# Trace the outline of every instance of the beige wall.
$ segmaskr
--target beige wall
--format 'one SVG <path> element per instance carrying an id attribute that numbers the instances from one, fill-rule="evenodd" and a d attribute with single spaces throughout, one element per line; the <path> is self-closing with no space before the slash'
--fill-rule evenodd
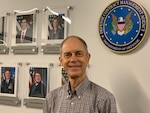
<path id="1" fill-rule="evenodd" d="M 1 2 L 0 7 L 0 11 L 5 12 L 10 12 L 16 9 L 31 9 L 36 7 L 43 10 L 46 6 L 59 7 L 66 7 L 70 5 L 74 9 L 70 11 L 69 16 L 73 23 L 69 27 L 69 35 L 78 35 L 82 37 L 87 41 L 92 58 L 91 58 L 89 71 L 88 75 L 91 80 L 102 86 L 112 92 L 115 96 L 117 101 L 118 109 L 119 113 L 149 113 L 150 109 L 150 88 L 149 90 L 150 82 L 149 83 L 150 77 L 149 73 L 150 69 L 150 55 L 149 50 L 150 46 L 149 37 L 149 32 L 143 43 L 134 51 L 130 53 L 121 55 L 113 53 L 106 48 L 102 43 L 100 39 L 98 28 L 99 19 L 102 12 L 106 6 L 110 4 L 114 0 L 53 0 L 0 0 Z M 7 55 L 0 55 L 0 62 L 5 63 L 13 63 L 22 62 L 23 66 L 20 68 L 22 72 L 20 72 L 19 79 L 19 84 L 18 95 L 22 102 L 21 107 L 15 107 L 0 105 L 0 112 L 7 113 L 42 113 L 42 109 L 35 109 L 27 108 L 23 105 L 24 93 L 26 93 L 24 90 L 25 85 L 23 83 L 24 78 L 23 71 L 26 62 L 35 63 L 49 63 L 51 62 L 55 64 L 50 75 L 53 80 L 50 84 L 50 89 L 52 90 L 60 85 L 59 81 L 60 77 L 56 75 L 56 73 L 58 66 L 58 55 L 44 55 L 39 53 L 38 55 L 15 55 L 11 54 Z M 149 6 L 150 2 L 147 0 L 137 0 L 140 4 L 144 6 L 148 13 L 150 12 L 150 8 Z M 41 28 L 38 28 L 40 32 Z M 55 81 L 56 79 L 57 83 Z"/>

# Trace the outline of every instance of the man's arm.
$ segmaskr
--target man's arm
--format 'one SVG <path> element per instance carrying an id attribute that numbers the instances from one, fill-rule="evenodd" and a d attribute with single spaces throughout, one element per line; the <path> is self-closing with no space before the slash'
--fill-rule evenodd
<path id="1" fill-rule="evenodd" d="M 102 102 L 102 100 L 98 102 L 98 105 L 99 113 L 117 113 L 116 101 L 114 96 L 110 93 L 110 94 L 107 95 L 105 99 L 104 98 Z"/>
<path id="2" fill-rule="evenodd" d="M 46 97 L 46 98 L 43 105 L 43 113 L 52 113 L 53 100 L 52 93 L 49 93 Z"/>

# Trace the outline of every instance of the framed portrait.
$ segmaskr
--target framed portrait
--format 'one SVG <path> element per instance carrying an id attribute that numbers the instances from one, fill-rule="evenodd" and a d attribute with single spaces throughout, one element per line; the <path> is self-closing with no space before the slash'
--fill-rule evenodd
<path id="1" fill-rule="evenodd" d="M 6 17 L 4 16 L 0 16 L 0 44 L 2 44 L 6 43 L 5 34 L 4 36 L 5 30 L 4 32 L 5 28 L 4 29 L 5 25 Z"/>
<path id="2" fill-rule="evenodd" d="M 9 42 L 8 35 L 9 35 L 8 32 L 8 26 L 9 22 L 10 14 L 4 14 L 0 13 L 0 54 L 8 54 L 9 53 L 9 49 L 8 40 Z"/>
<path id="3" fill-rule="evenodd" d="M 8 35 L 8 27 L 10 14 L 8 13 L 0 13 L 0 45 L 4 45 L 7 46 L 8 41 L 8 37 L 7 39 Z"/>
<path id="4" fill-rule="evenodd" d="M 63 17 L 67 16 L 67 9 L 54 9 L 52 12 L 52 10 L 48 8 L 48 9 L 44 11 L 44 16 L 43 14 L 44 19 L 43 24 L 44 22 L 43 29 L 42 40 L 41 45 L 49 44 L 56 45 L 54 44 L 59 44 L 63 41 L 67 34 L 67 23 L 64 19 Z"/>
<path id="5" fill-rule="evenodd" d="M 27 64 L 27 68 L 26 66 L 25 71 L 27 76 L 24 77 L 26 77 L 25 82 L 26 80 L 25 90 L 26 92 L 24 96 L 25 96 L 24 101 L 26 107 L 37 108 L 42 108 L 43 106 L 43 104 L 45 100 L 45 98 L 48 92 L 49 86 L 49 68 L 48 64 L 34 63 L 36 64 Z"/>
<path id="6" fill-rule="evenodd" d="M 32 43 L 33 37 L 33 14 L 30 14 L 26 15 L 17 15 L 16 18 L 16 44 L 23 43 Z"/>
<path id="7" fill-rule="evenodd" d="M 32 98 L 45 98 L 48 91 L 48 69 L 47 67 L 37 66 L 32 66 L 28 67 L 28 73 L 29 77 L 27 78 L 29 78 L 27 83 L 28 89 L 27 93 L 27 97 Z"/>
<path id="8" fill-rule="evenodd" d="M 16 97 L 17 95 L 17 85 L 18 71 L 18 67 L 16 66 L 7 66 L 5 65 L 0 67 L 1 68 L 0 71 L 1 75 L 0 86 L 1 90 L 0 88 L 0 96 L 7 96 Z"/>
<path id="9" fill-rule="evenodd" d="M 36 40 L 37 36 L 35 35 L 37 35 L 36 31 L 37 33 L 36 26 L 36 11 L 30 11 L 32 12 L 27 11 L 29 12 L 15 12 L 14 17 L 14 22 L 13 29 L 14 27 L 13 33 L 12 46 L 25 45 L 25 46 L 28 45 L 35 45 L 37 44 Z"/>
<path id="10" fill-rule="evenodd" d="M 62 14 L 58 15 L 59 16 L 52 14 L 54 15 L 48 15 L 48 38 L 47 36 L 48 40 L 59 40 L 64 39 L 64 21 L 62 17 L 63 16 L 66 14 Z"/>

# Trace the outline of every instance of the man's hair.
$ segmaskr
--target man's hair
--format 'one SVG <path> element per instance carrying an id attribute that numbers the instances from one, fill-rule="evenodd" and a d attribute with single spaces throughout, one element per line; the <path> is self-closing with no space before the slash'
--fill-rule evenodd
<path id="1" fill-rule="evenodd" d="M 5 72 L 8 71 L 10 72 L 12 70 L 9 68 L 5 68 Z"/>
<path id="2" fill-rule="evenodd" d="M 88 48 L 86 43 L 81 37 L 72 35 L 73 36 L 70 36 L 64 39 L 60 45 L 60 55 L 62 52 L 62 47 L 65 42 L 69 39 L 71 38 L 75 38 L 79 40 L 84 46 L 88 53 Z"/>
<path id="3" fill-rule="evenodd" d="M 26 20 L 27 23 L 27 19 L 26 18 L 22 18 L 21 21 L 22 22 L 24 20 Z"/>
<path id="4" fill-rule="evenodd" d="M 41 71 L 39 70 L 35 70 L 34 74 L 34 78 L 37 72 L 42 78 Z"/>

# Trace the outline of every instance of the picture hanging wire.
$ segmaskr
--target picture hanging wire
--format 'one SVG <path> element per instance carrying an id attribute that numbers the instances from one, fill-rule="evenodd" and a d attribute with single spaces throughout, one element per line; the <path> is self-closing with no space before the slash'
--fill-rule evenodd
<path id="1" fill-rule="evenodd" d="M 60 14 L 56 12 L 51 9 L 47 6 L 46 8 L 53 14 L 57 16 L 61 16 L 62 15 L 58 15 Z M 71 21 L 68 17 L 62 16 L 63 19 L 70 24 L 71 24 Z"/>
<path id="2" fill-rule="evenodd" d="M 38 11 L 38 8 L 32 8 L 34 9 L 24 11 L 22 10 L 14 10 L 15 13 L 22 13 L 20 14 L 30 13 L 34 11 Z"/>
<path id="3" fill-rule="evenodd" d="M 6 42 L 0 39 L 0 43 L 1 42 L 6 46 L 7 46 Z"/>

